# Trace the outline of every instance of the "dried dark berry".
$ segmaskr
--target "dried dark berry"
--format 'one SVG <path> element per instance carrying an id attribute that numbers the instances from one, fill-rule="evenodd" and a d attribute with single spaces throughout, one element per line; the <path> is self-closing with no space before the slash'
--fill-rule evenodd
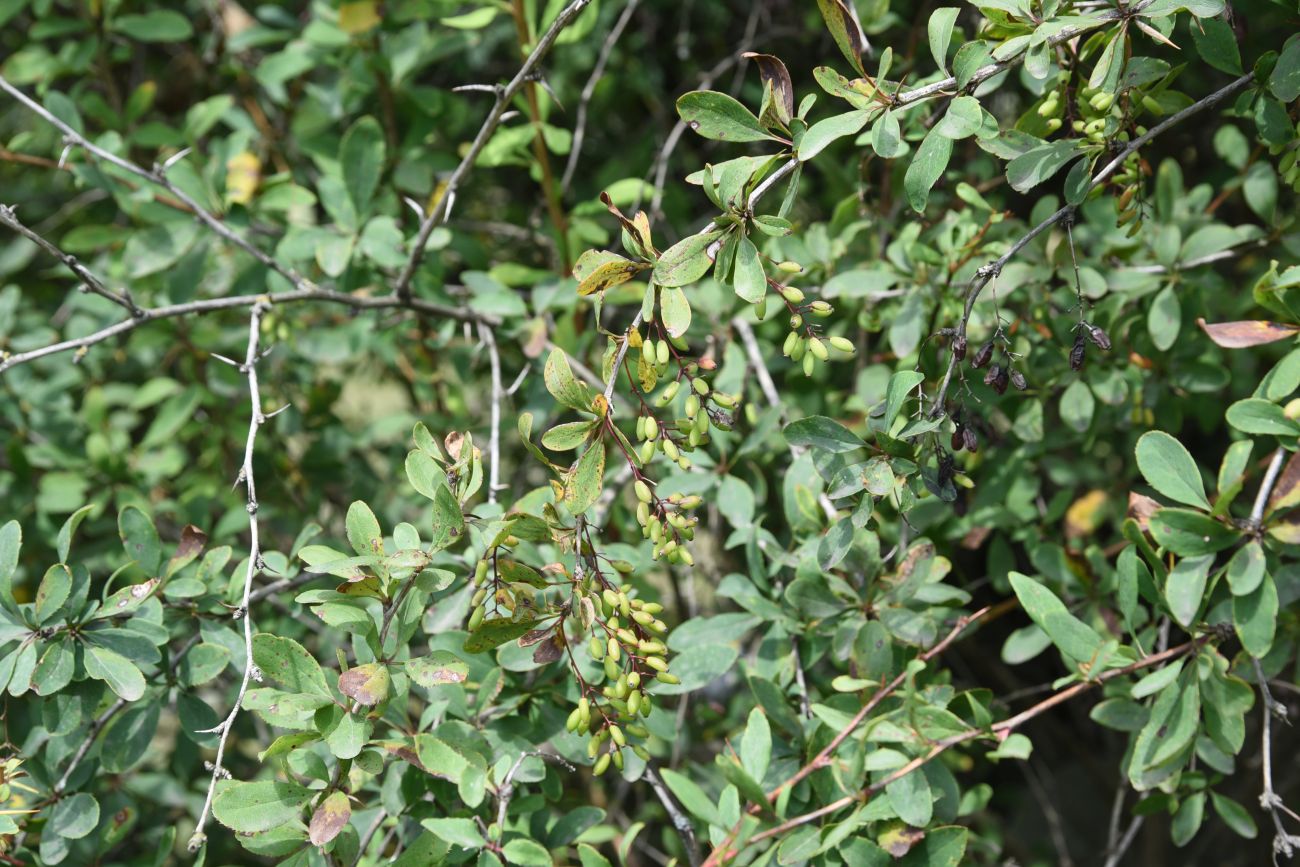
<path id="1" fill-rule="evenodd" d="M 994 342 L 991 340 L 981 346 L 977 351 L 972 361 L 972 366 L 976 368 L 983 368 L 991 361 L 994 349 Z"/>
<path id="2" fill-rule="evenodd" d="M 978 437 L 975 431 L 968 427 L 963 429 L 962 433 L 963 439 L 963 444 L 966 450 L 972 453 L 978 452 Z"/>
<path id="3" fill-rule="evenodd" d="M 1003 367 L 999 367 L 997 376 L 992 384 L 995 391 L 1000 395 L 1005 392 L 1009 383 L 1009 373 L 1007 368 Z"/>
<path id="4" fill-rule="evenodd" d="M 951 346 L 952 355 L 959 361 L 964 360 L 967 352 L 967 338 L 963 335 L 957 335 L 953 340 Z"/>
<path id="5" fill-rule="evenodd" d="M 1027 381 L 1023 373 L 1018 370 L 1012 369 L 1009 374 L 1011 383 L 1017 390 L 1024 391 L 1027 387 Z"/>
<path id="6" fill-rule="evenodd" d="M 958 424 L 951 437 L 951 447 L 954 452 L 961 451 L 964 443 L 963 427 Z"/>
<path id="7" fill-rule="evenodd" d="M 952 455 L 948 453 L 942 453 L 939 457 L 937 471 L 937 476 L 940 487 L 951 481 L 953 477 L 955 467 Z"/>
<path id="8" fill-rule="evenodd" d="M 984 377 L 983 381 L 985 385 L 997 387 L 994 385 L 1002 373 L 1002 369 L 1001 365 L 995 363 L 989 368 Z"/>
<path id="9" fill-rule="evenodd" d="M 1109 351 L 1112 345 L 1108 335 L 1102 328 L 1091 326 L 1086 326 L 1086 332 L 1089 339 L 1097 346 L 1104 351 Z"/>
<path id="10" fill-rule="evenodd" d="M 1071 369 L 1075 371 L 1079 371 L 1083 368 L 1085 360 L 1087 341 L 1082 333 L 1077 336 L 1069 355 L 1069 361 Z"/>

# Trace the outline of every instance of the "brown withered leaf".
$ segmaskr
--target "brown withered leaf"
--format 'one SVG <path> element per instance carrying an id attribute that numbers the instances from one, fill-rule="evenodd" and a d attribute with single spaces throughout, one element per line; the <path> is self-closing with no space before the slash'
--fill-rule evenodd
<path id="1" fill-rule="evenodd" d="M 563 647 L 563 637 L 558 632 L 548 640 L 538 645 L 533 654 L 533 660 L 540 664 L 549 664 L 561 658 Z"/>
<path id="2" fill-rule="evenodd" d="M 354 667 L 340 675 L 338 684 L 340 692 L 365 706 L 374 706 L 388 697 L 390 684 L 390 677 L 387 667 L 382 663 L 371 663 Z"/>
<path id="3" fill-rule="evenodd" d="M 795 111 L 794 89 L 787 68 L 780 59 L 772 55 L 754 52 L 744 52 L 742 57 L 753 61 L 758 68 L 762 82 L 765 86 L 770 84 L 772 88 L 772 100 L 777 118 L 782 125 L 788 124 Z"/>
<path id="4" fill-rule="evenodd" d="M 351 815 L 351 805 L 345 792 L 335 790 L 315 810 L 309 823 L 309 839 L 314 846 L 321 846 L 333 840 L 349 822 Z"/>
<path id="5" fill-rule="evenodd" d="M 444 443 L 445 450 L 452 460 L 459 460 L 462 447 L 466 438 L 461 432 L 452 431 L 445 436 Z"/>
<path id="6" fill-rule="evenodd" d="M 1268 512 L 1271 513 L 1291 508 L 1300 504 L 1300 453 L 1293 453 L 1287 462 L 1277 480 L 1275 486 L 1268 502 Z"/>
<path id="7" fill-rule="evenodd" d="M 1149 521 L 1152 515 L 1162 507 L 1158 501 L 1150 497 L 1130 491 L 1126 517 L 1133 518 L 1143 532 L 1149 532 Z"/>
<path id="8" fill-rule="evenodd" d="M 1246 348 L 1267 344 L 1295 336 L 1300 330 L 1300 326 L 1287 325 L 1264 320 L 1246 320 L 1217 323 L 1208 323 L 1202 318 L 1198 318 L 1197 323 L 1206 334 L 1218 345 L 1225 348 Z"/>
<path id="9" fill-rule="evenodd" d="M 537 644 L 547 638 L 552 631 L 553 626 L 544 628 L 531 630 L 527 632 L 519 638 L 518 642 L 521 647 L 528 647 Z"/>

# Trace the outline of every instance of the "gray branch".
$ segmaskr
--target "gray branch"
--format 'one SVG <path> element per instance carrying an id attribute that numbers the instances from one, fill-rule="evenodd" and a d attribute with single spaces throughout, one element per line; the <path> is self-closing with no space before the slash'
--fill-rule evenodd
<path id="1" fill-rule="evenodd" d="M 397 281 L 395 294 L 404 301 L 410 297 L 411 285 L 431 233 L 450 216 L 456 193 L 472 169 L 477 158 L 492 136 L 500 123 L 508 105 L 518 91 L 533 78 L 536 68 L 550 50 L 562 30 L 582 12 L 592 0 L 573 0 L 559 14 L 546 32 L 539 40 L 513 79 L 507 85 L 495 90 L 496 98 L 492 108 L 460 163 L 451 175 L 437 201 L 423 218 L 408 261 Z"/>

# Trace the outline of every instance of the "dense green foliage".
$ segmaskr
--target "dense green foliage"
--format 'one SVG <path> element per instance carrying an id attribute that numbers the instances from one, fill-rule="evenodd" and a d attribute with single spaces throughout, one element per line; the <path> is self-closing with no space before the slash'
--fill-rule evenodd
<path id="1" fill-rule="evenodd" d="M 0 856 L 23 864 L 543 865 L 1256 864 L 1300 851 L 1295 736 L 1279 723 L 1296 702 L 1300 521 L 1300 237 L 1296 224 L 1300 39 L 1294 2 L 982 0 L 948 8 L 883 0 L 751 3 L 650 0 L 403 0 L 271 5 L 115 0 L 0 0 L 0 689 L 4 689 Z"/>

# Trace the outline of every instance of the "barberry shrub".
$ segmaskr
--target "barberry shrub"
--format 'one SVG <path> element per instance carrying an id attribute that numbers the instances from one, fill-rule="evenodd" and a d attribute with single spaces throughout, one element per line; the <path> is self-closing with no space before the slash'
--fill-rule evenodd
<path id="1" fill-rule="evenodd" d="M 1300 510 L 1300 238 L 1296 226 L 1300 39 L 1293 2 L 976 0 L 964 6 L 820 0 L 815 4 L 590 0 L 102 3 L 0 0 L 0 495 L 1 860 L 11 864 L 644 865 L 1258 864 L 1300 851 L 1294 734 Z"/>

